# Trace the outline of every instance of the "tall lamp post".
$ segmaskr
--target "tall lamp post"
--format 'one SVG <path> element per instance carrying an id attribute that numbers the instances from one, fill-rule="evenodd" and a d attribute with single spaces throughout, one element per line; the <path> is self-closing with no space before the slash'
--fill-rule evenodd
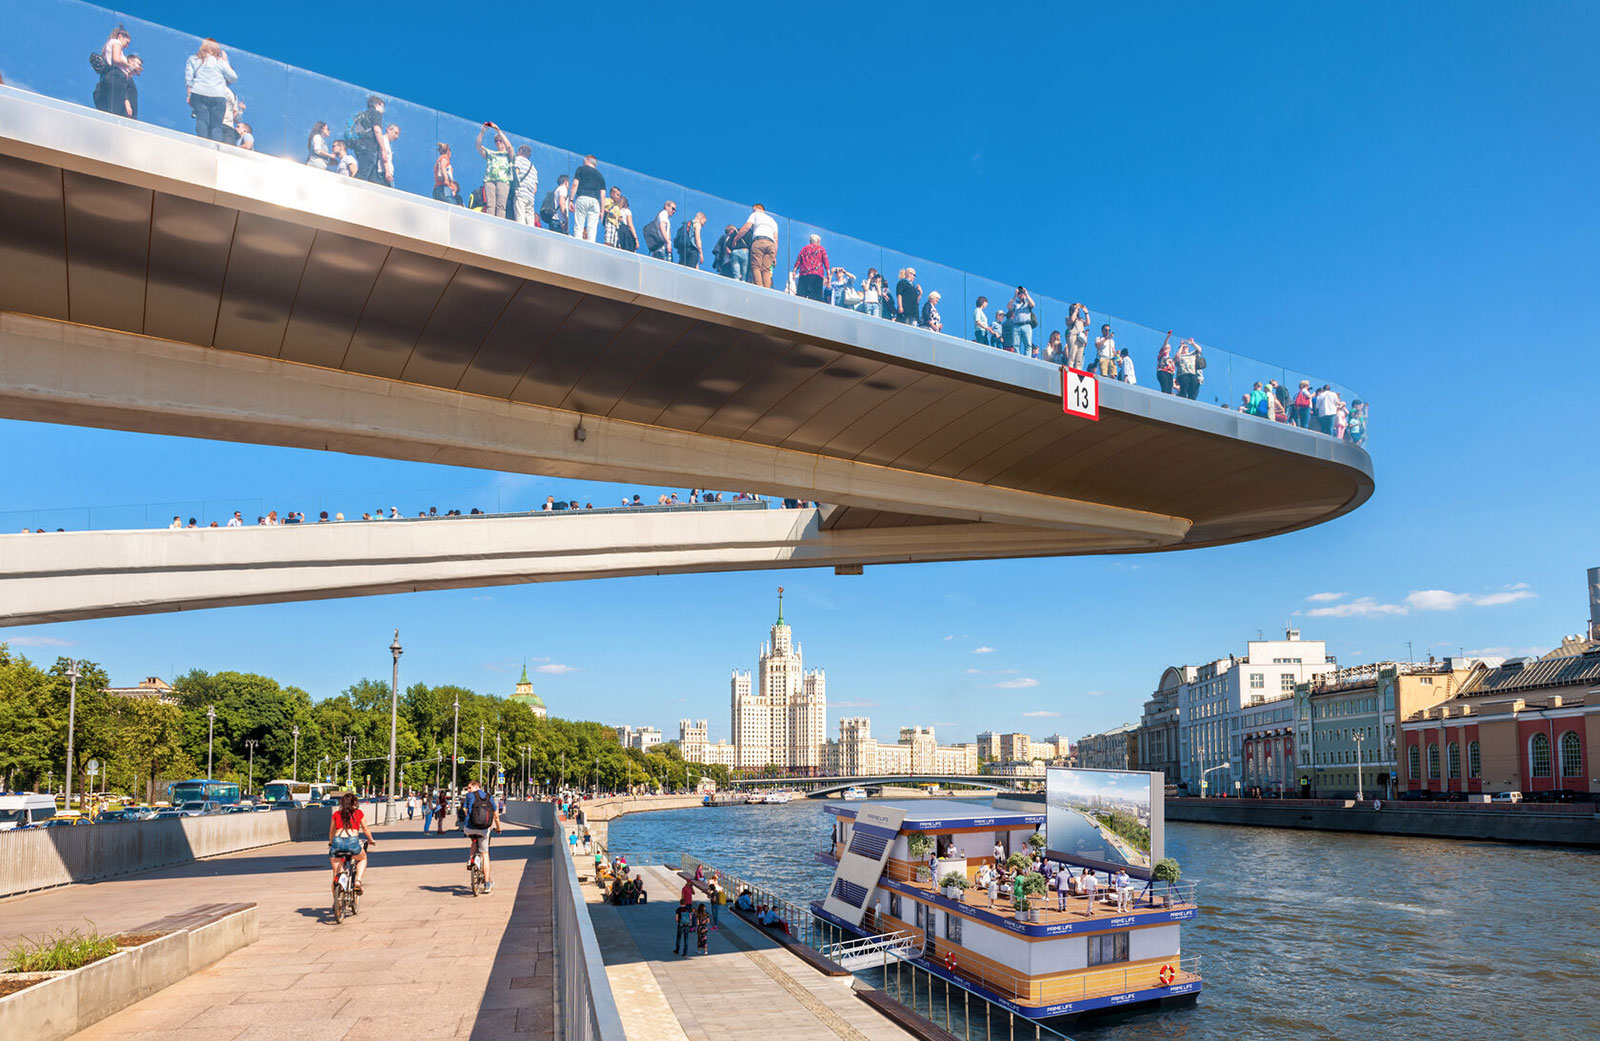
<path id="1" fill-rule="evenodd" d="M 1220 770 L 1229 769 L 1231 764 L 1226 761 L 1222 763 L 1201 772 L 1202 790 L 1200 797 L 1205 798 L 1206 786 L 1205 779 L 1208 774 Z"/>
<path id="2" fill-rule="evenodd" d="M 458 789 L 457 773 L 459 756 L 458 748 L 459 728 L 459 695 L 454 695 L 453 704 L 454 720 L 452 738 L 452 776 L 451 793 L 452 799 Z"/>
<path id="3" fill-rule="evenodd" d="M 293 766 L 292 779 L 298 782 L 298 743 L 300 735 L 300 729 L 297 724 L 292 727 L 293 745 Z"/>
<path id="4" fill-rule="evenodd" d="M 206 713 L 208 720 L 208 753 L 207 780 L 214 779 L 213 764 L 214 722 L 216 714 L 214 705 L 209 705 Z"/>
<path id="5" fill-rule="evenodd" d="M 256 739 L 246 739 L 245 743 L 249 751 L 249 764 L 247 776 L 247 785 L 246 787 L 247 795 L 253 793 L 253 757 L 255 748 L 260 742 Z"/>
<path id="6" fill-rule="evenodd" d="M 1362 744 L 1365 735 L 1361 729 L 1357 729 L 1353 735 L 1356 744 L 1357 766 L 1357 803 L 1363 801 L 1364 795 L 1362 768 L 1363 763 Z"/>
<path id="7" fill-rule="evenodd" d="M 354 735 L 347 735 L 345 739 L 347 746 L 347 788 L 353 790 L 353 744 L 355 739 Z"/>
<path id="8" fill-rule="evenodd" d="M 395 819 L 397 732 L 398 679 L 398 663 L 403 652 L 398 637 L 398 629 L 394 629 L 394 642 L 390 645 L 393 661 L 393 671 L 391 695 L 391 725 L 389 751 L 389 762 L 387 804 L 384 817 L 385 823 L 393 823 Z"/>
<path id="9" fill-rule="evenodd" d="M 69 810 L 71 806 L 73 771 L 75 718 L 75 696 L 76 684 L 81 675 L 77 660 L 70 660 L 65 674 L 70 680 L 69 703 L 69 724 L 66 753 L 65 807 Z"/>
<path id="10" fill-rule="evenodd" d="M 484 779 L 482 775 L 484 764 L 484 747 L 486 726 L 485 722 L 480 721 L 480 738 L 479 759 L 477 763 L 480 784 L 484 784 Z"/>

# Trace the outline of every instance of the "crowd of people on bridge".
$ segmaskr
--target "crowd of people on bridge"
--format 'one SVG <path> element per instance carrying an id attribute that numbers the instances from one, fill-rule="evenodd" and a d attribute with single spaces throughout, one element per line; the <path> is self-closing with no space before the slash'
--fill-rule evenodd
<path id="1" fill-rule="evenodd" d="M 500 218 L 698 269 L 709 260 L 712 271 L 732 279 L 773 289 L 782 225 L 760 202 L 753 205 L 744 221 L 711 234 L 704 211 L 679 214 L 677 200 L 651 201 L 636 218 L 629 196 L 607 178 L 595 155 L 586 155 L 571 173 L 562 172 L 542 195 L 532 146 L 518 145 L 493 121 L 482 122 L 473 143 L 482 176 L 457 171 L 453 146 L 440 140 L 434 147 L 432 198 Z M 1024 285 L 1002 303 L 981 294 L 974 299 L 970 340 L 1001 350 L 1136 386 L 1138 361 L 1127 346 L 1119 347 L 1111 323 L 1102 322 L 1091 346 L 1092 315 L 1081 301 L 1069 305 L 1063 329 L 1043 331 L 1044 309 Z M 964 334 L 943 324 L 941 289 L 924 286 L 914 265 L 897 269 L 893 278 L 871 266 L 860 276 L 831 262 L 822 234 L 812 232 L 796 253 L 783 287 L 788 293 L 934 333 Z M 307 130 L 304 162 L 311 168 L 394 187 L 399 124 L 386 116 L 387 100 L 375 94 L 336 131 L 326 120 L 315 120 Z M 1347 402 L 1328 384 L 1303 383 L 1295 393 L 1269 379 L 1244 395 L 1238 411 L 1359 444 L 1367 438 L 1368 404 L 1358 399 Z M 185 99 L 192 111 L 196 136 L 253 150 L 255 137 L 240 116 L 247 106 L 238 98 L 239 77 L 218 41 L 206 38 L 184 64 Z M 96 108 L 137 120 L 137 85 L 144 66 L 125 27 L 118 26 L 90 62 L 98 77 L 93 93 Z M 1182 338 L 1174 349 L 1170 330 L 1152 360 L 1159 392 L 1198 401 L 1208 365 L 1204 347 L 1192 338 Z"/>

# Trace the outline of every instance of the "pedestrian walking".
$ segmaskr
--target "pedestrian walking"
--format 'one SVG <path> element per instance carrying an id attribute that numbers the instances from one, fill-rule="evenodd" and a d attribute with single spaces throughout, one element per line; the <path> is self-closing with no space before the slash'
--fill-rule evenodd
<path id="1" fill-rule="evenodd" d="M 424 798 L 424 834 L 426 834 L 431 830 L 435 804 L 430 794 Z"/>
<path id="2" fill-rule="evenodd" d="M 708 954 L 708 941 L 711 924 L 710 915 L 705 906 L 697 904 L 694 911 L 693 920 L 697 944 L 697 953 L 703 955 Z"/>
<path id="3" fill-rule="evenodd" d="M 690 933 L 693 926 L 693 920 L 694 910 L 692 905 L 680 902 L 674 911 L 675 921 L 675 944 L 674 953 L 684 957 L 689 953 Z"/>
<path id="4" fill-rule="evenodd" d="M 1085 870 L 1082 880 L 1082 884 L 1087 901 L 1087 914 L 1091 916 L 1095 913 L 1095 900 L 1098 887 L 1097 875 L 1091 870 Z"/>
<path id="5" fill-rule="evenodd" d="M 719 906 L 723 899 L 723 893 L 717 877 L 714 873 L 707 885 L 707 890 L 711 930 L 719 930 Z"/>
<path id="6" fill-rule="evenodd" d="M 414 820 L 416 813 L 418 800 L 414 792 L 408 794 L 406 801 L 408 820 Z"/>

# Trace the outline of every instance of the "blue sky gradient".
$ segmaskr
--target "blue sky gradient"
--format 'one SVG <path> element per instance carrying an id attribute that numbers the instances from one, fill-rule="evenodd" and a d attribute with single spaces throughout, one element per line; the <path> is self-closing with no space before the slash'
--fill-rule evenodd
<path id="1" fill-rule="evenodd" d="M 809 665 L 828 669 L 831 716 L 869 713 L 880 737 L 907 723 L 936 724 L 944 741 L 989 728 L 1078 735 L 1134 719 L 1166 664 L 1214 659 L 1293 623 L 1347 662 L 1467 652 L 1543 651 L 1585 624 L 1583 568 L 1597 563 L 1593 434 L 1600 101 L 1591 72 L 1600 8 L 1592 4 L 1060 5 L 1004 19 L 966 5 L 924 5 L 913 13 L 706 3 L 685 14 L 627 2 L 587 10 L 608 41 L 578 55 L 562 16 L 542 8 L 482 30 L 467 9 L 291 3 L 136 3 L 129 13 L 572 149 L 1002 280 L 1016 279 L 1107 312 L 1345 383 L 1371 401 L 1377 494 L 1355 515 L 1314 530 L 1238 547 L 1151 556 L 871 568 L 861 578 L 814 571 L 599 581 L 259 607 L 33 627 L 0 635 L 38 659 L 73 653 L 104 663 L 117 683 L 194 668 L 257 670 L 325 697 L 360 678 L 387 674 L 389 631 L 401 627 L 404 678 L 508 693 L 525 657 L 553 713 L 674 729 L 679 716 L 709 716 L 714 738 L 728 735 L 728 670 L 752 668 L 781 584 Z M 531 508 L 548 494 L 613 503 L 624 489 L 316 453 L 0 421 L 7 464 L 0 516 L 15 531 L 36 508 L 207 500 L 303 509 Z M 426 162 L 429 142 L 403 138 L 400 162 Z M 149 69 L 142 90 L 170 89 L 177 70 Z"/>

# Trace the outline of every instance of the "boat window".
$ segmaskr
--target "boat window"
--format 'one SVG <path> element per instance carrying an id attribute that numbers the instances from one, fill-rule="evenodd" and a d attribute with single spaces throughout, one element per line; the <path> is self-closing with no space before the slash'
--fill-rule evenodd
<path id="1" fill-rule="evenodd" d="M 902 899 L 900 894 L 896 893 L 889 893 L 889 914 L 893 917 L 903 921 L 902 908 Z"/>
<path id="2" fill-rule="evenodd" d="M 962 920 L 959 916 L 947 913 L 945 917 L 945 935 L 947 939 L 959 943 L 962 938 Z"/>
<path id="3" fill-rule="evenodd" d="M 1088 936 L 1088 965 L 1092 966 L 1129 961 L 1128 945 L 1129 933 L 1125 931 Z"/>

